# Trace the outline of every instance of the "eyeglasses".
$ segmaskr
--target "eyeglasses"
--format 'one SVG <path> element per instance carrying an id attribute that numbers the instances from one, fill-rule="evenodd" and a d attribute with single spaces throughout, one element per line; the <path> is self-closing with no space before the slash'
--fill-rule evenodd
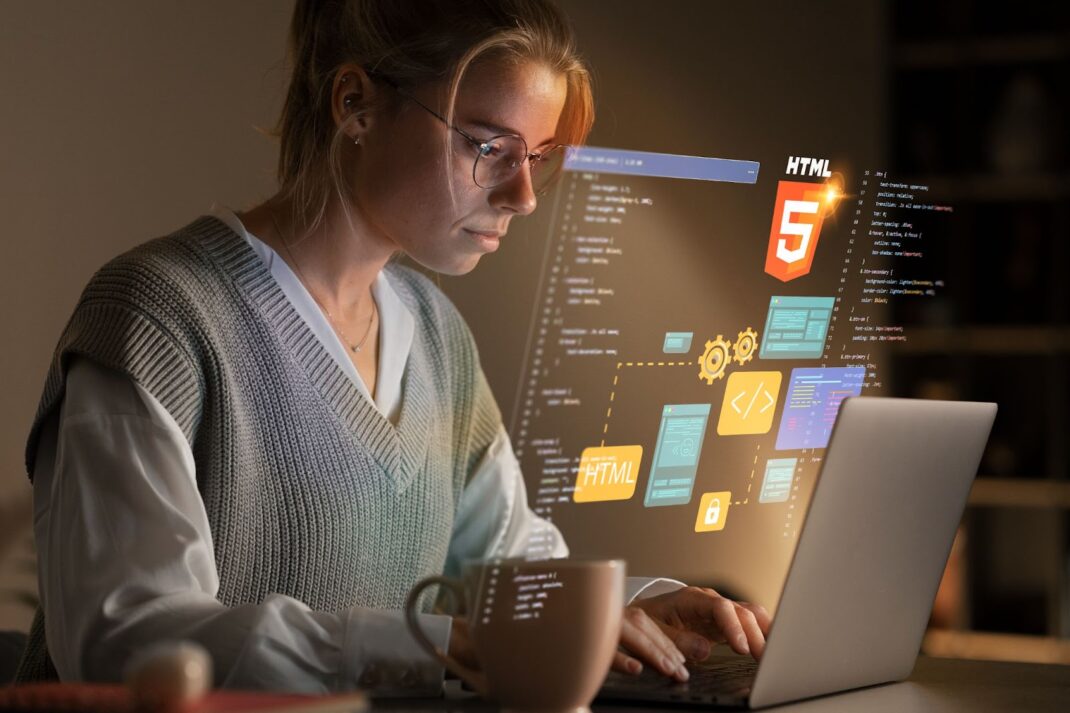
<path id="1" fill-rule="evenodd" d="M 539 153 L 530 153 L 524 137 L 514 134 L 501 134 L 482 141 L 460 128 L 451 124 L 441 115 L 410 94 L 402 90 L 394 80 L 377 72 L 369 72 L 369 77 L 382 79 L 402 96 L 413 101 L 462 136 L 476 151 L 472 173 L 475 184 L 483 189 L 491 189 L 512 179 L 522 167 L 525 161 L 529 162 L 533 192 L 540 196 L 550 189 L 560 175 L 565 161 L 567 146 L 560 144 L 554 145 Z"/>

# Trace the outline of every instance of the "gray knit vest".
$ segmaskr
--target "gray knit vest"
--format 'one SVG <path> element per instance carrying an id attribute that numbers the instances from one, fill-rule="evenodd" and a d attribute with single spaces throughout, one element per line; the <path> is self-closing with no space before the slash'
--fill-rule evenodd
<path id="1" fill-rule="evenodd" d="M 403 403 L 396 428 L 369 402 L 303 321 L 252 247 L 218 218 L 203 216 L 172 234 L 149 241 L 111 260 L 91 278 L 58 342 L 27 443 L 26 464 L 31 480 L 41 426 L 63 398 L 66 372 L 72 355 L 80 355 L 129 375 L 161 402 L 181 428 L 193 449 L 198 487 L 209 517 L 220 584 L 218 600 L 228 606 L 257 603 L 274 593 L 292 596 L 318 611 L 340 611 L 356 606 L 400 610 L 411 587 L 422 577 L 442 573 L 458 504 L 467 479 L 497 433 L 502 418 L 481 369 L 472 335 L 455 307 L 425 276 L 394 263 L 385 268 L 417 324 L 403 379 Z M 38 609 L 16 681 L 57 678 L 46 647 L 43 612 Z"/>

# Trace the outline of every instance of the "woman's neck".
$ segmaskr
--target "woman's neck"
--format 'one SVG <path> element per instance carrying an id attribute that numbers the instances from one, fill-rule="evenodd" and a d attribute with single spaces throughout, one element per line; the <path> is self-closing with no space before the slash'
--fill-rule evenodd
<path id="1" fill-rule="evenodd" d="M 333 202 L 328 207 L 327 218 L 316 230 L 302 235 L 293 218 L 293 210 L 285 203 L 274 197 L 238 216 L 244 226 L 278 253 L 301 279 L 305 286 L 326 309 L 343 320 L 358 319 L 372 312 L 371 286 L 394 251 L 364 223 L 359 215 L 353 214 L 355 231 L 350 229 L 338 204 Z"/>

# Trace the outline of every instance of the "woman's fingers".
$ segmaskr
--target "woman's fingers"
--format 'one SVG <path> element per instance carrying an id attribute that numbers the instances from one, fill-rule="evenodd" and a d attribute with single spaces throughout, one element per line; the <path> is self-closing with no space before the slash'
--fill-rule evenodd
<path id="1" fill-rule="evenodd" d="M 767 610 L 759 604 L 745 603 L 740 602 L 739 605 L 751 611 L 756 619 L 763 636 L 767 637 L 772 623 L 772 619 Z"/>
<path id="2" fill-rule="evenodd" d="M 765 638 L 755 615 L 752 610 L 735 603 L 736 614 L 739 622 L 748 640 L 748 648 L 755 659 L 759 659 L 764 651 L 765 642 Z"/>
<path id="3" fill-rule="evenodd" d="M 694 661 L 703 661 L 710 655 L 713 644 L 707 637 L 699 633 L 688 630 L 667 625 L 659 625 L 674 644 L 677 650 L 681 652 L 688 658 Z"/>
<path id="4" fill-rule="evenodd" d="M 681 618 L 686 627 L 698 630 L 716 642 L 724 641 L 737 653 L 760 657 L 765 647 L 765 634 L 769 628 L 771 620 L 766 610 L 759 605 L 735 602 L 722 596 L 713 590 L 692 587 L 686 590 L 685 598 L 681 600 Z"/>
<path id="5" fill-rule="evenodd" d="M 708 606 L 716 627 L 724 638 L 727 644 L 736 652 L 742 654 L 750 654 L 749 638 L 741 623 L 735 603 L 728 599 L 719 596 L 710 598 Z"/>
<path id="6" fill-rule="evenodd" d="M 623 651 L 618 650 L 615 654 L 612 665 L 612 669 L 622 672 L 629 673 L 635 675 L 641 673 L 643 667 L 640 661 L 629 655 Z"/>
<path id="7" fill-rule="evenodd" d="M 621 631 L 621 644 L 635 657 L 652 665 L 663 674 L 684 682 L 689 676 L 685 665 L 685 658 L 673 642 L 645 612 L 637 607 L 625 607 Z"/>

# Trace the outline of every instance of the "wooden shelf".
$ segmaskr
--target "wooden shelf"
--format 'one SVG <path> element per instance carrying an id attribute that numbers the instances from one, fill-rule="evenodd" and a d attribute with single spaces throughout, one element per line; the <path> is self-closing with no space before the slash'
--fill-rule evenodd
<path id="1" fill-rule="evenodd" d="M 970 353 L 1001 355 L 1052 355 L 1070 353 L 1070 327 L 967 327 L 947 328 L 910 326 L 906 342 L 891 343 L 890 347 L 893 352 L 901 354 Z"/>
<path id="2" fill-rule="evenodd" d="M 893 49 L 893 60 L 897 67 L 904 69 L 930 69 L 974 65 L 1001 65 L 1037 62 L 1057 62 L 1070 57 L 1070 36 L 1063 34 L 1033 34 L 999 38 L 981 38 L 903 43 Z"/>
<path id="3" fill-rule="evenodd" d="M 978 477 L 972 485 L 962 532 L 969 557 L 963 558 L 945 594 L 948 622 L 978 625 L 996 621 L 1012 630 L 1046 632 L 1047 636 L 931 628 L 921 649 L 932 656 L 1070 664 L 1070 551 L 1066 536 L 1070 518 L 1070 447 L 1066 439 L 1069 404 L 1065 396 L 1070 370 L 1070 326 L 1067 322 L 1067 287 L 1057 270 L 1068 259 L 1064 236 L 1070 223 L 1070 166 L 1062 153 L 1049 151 L 1035 169 L 1012 173 L 997 172 L 986 132 L 1003 108 L 991 108 L 993 92 L 1017 74 L 1025 71 L 1044 83 L 1050 105 L 1044 114 L 1054 127 L 1060 126 L 1057 114 L 1067 97 L 1064 76 L 1070 61 L 1070 33 L 1063 11 L 1023 12 L 1011 5 L 996 11 L 977 0 L 890 7 L 889 65 L 892 76 L 890 140 L 919 138 L 918 152 L 944 145 L 943 169 L 916 162 L 914 177 L 889 166 L 905 182 L 927 186 L 929 201 L 953 206 L 958 223 L 948 231 L 947 267 L 951 281 L 941 307 L 966 306 L 996 288 L 985 279 L 993 261 L 960 260 L 961 250 L 977 248 L 987 229 L 1032 213 L 1051 240 L 1044 243 L 1044 253 L 1024 256 L 1036 272 L 1036 312 L 1053 318 L 1042 323 L 997 323 L 989 325 L 931 322 L 905 324 L 906 342 L 889 342 L 885 352 L 898 362 L 893 370 L 908 391 L 930 380 L 950 382 L 952 398 L 988 398 L 1027 403 L 1029 413 L 1014 410 L 1019 404 L 1001 404 L 1003 431 L 999 448 L 1043 450 L 1031 477 Z M 999 357 L 1018 366 L 1020 381 L 1036 371 L 1044 388 L 1019 394 L 1010 386 L 992 389 L 982 383 L 985 365 L 995 369 Z M 902 36 L 923 13 L 948 22 L 929 39 Z M 1002 611 L 1008 601 L 1013 606 L 1042 606 L 1042 611 Z M 912 357 L 946 357 L 948 364 L 930 364 Z M 1029 418 L 1031 428 L 1018 428 L 1022 418 Z M 953 318 L 955 310 L 931 312 Z M 1024 520 L 1036 528 L 1022 530 Z"/>
<path id="4" fill-rule="evenodd" d="M 923 639 L 922 650 L 925 654 L 936 657 L 1045 663 L 1070 664 L 1070 640 L 1048 637 L 950 630 L 929 629 Z"/>
<path id="5" fill-rule="evenodd" d="M 969 495 L 968 505 L 974 507 L 1008 507 L 1070 510 L 1070 482 L 1035 479 L 1016 479 L 985 477 L 978 477 L 974 482 Z"/>

